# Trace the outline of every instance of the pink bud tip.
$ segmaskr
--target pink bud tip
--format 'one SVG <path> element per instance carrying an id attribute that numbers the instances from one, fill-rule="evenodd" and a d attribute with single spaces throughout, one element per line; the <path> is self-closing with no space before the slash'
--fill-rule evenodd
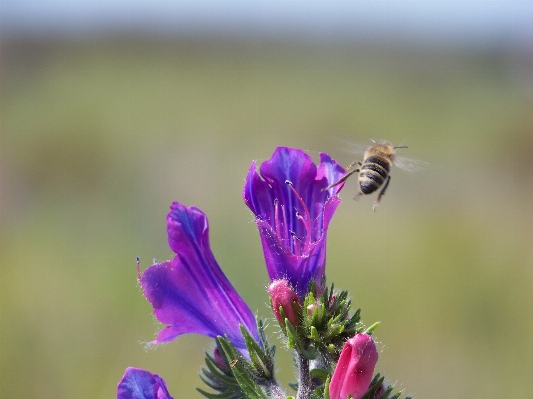
<path id="1" fill-rule="evenodd" d="M 375 343 L 371 336 L 367 334 L 358 334 L 346 341 L 343 348 L 329 386 L 330 399 L 347 399 L 349 395 L 354 399 L 360 399 L 366 392 L 370 385 L 378 358 L 378 354 Z"/>
<path id="2" fill-rule="evenodd" d="M 282 320 L 279 310 L 281 306 L 286 316 L 293 326 L 298 326 L 298 315 L 294 305 L 296 303 L 298 309 L 302 309 L 297 295 L 289 285 L 287 280 L 282 279 L 280 280 L 275 280 L 269 285 L 268 290 L 272 300 L 273 311 L 280 324 L 284 325 L 284 320 Z"/>
<path id="3" fill-rule="evenodd" d="M 213 356 L 215 361 L 221 369 L 226 369 L 228 368 L 217 346 L 214 350 Z"/>

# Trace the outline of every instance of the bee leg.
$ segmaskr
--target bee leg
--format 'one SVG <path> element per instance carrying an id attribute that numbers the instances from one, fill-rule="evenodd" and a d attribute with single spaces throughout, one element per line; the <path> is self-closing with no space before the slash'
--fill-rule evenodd
<path id="1" fill-rule="evenodd" d="M 390 175 L 389 175 L 386 182 L 385 183 L 384 187 L 381 190 L 378 196 L 375 201 L 373 206 L 373 210 L 374 212 L 376 211 L 382 196 L 384 195 L 387 188 L 389 184 L 391 178 Z"/>
<path id="2" fill-rule="evenodd" d="M 325 191 L 346 181 L 348 177 L 357 172 L 359 172 L 359 169 L 355 169 L 347 173 L 338 181 L 325 188 L 324 188 L 320 191 Z"/>
<path id="3" fill-rule="evenodd" d="M 347 165 L 349 166 L 345 168 L 346 172 L 350 171 L 353 167 L 357 165 L 358 166 L 362 166 L 362 163 L 359 161 L 355 161 L 349 165 Z"/>

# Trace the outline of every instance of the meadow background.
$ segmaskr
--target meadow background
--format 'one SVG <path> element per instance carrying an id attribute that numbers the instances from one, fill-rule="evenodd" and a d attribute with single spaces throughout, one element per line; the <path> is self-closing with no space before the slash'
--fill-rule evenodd
<path id="1" fill-rule="evenodd" d="M 428 168 L 415 174 L 393 169 L 391 185 L 377 212 L 372 212 L 373 197 L 352 202 L 357 180 L 350 180 L 341 193 L 343 201 L 332 222 L 328 238 L 327 280 L 349 290 L 367 325 L 382 321 L 375 334 L 381 346 L 377 369 L 415 398 L 529 398 L 533 359 L 533 47 L 497 37 L 482 41 L 462 37 L 425 40 L 424 31 L 408 36 L 370 33 L 350 36 L 262 35 L 198 29 L 186 34 L 113 29 L 91 32 L 8 31 L 5 22 L 1 43 L 0 164 L 0 396 L 6 398 L 79 399 L 112 398 L 126 366 L 142 367 L 163 376 L 175 398 L 196 398 L 204 351 L 213 348 L 211 339 L 186 335 L 163 347 L 147 351 L 144 346 L 160 328 L 136 281 L 135 257 L 140 256 L 142 268 L 173 256 L 166 242 L 165 216 L 172 200 L 200 207 L 209 217 L 211 246 L 220 265 L 252 309 L 268 319 L 267 275 L 253 217 L 240 196 L 250 161 L 268 159 L 277 145 L 305 148 L 317 161 L 319 152 L 327 152 L 345 166 L 354 160 L 346 142 L 368 144 L 371 137 L 409 146 L 401 154 L 428 162 Z M 290 357 L 278 340 L 278 374 L 285 383 L 293 379 Z M 271 320 L 271 340 L 276 342 L 277 330 Z"/>

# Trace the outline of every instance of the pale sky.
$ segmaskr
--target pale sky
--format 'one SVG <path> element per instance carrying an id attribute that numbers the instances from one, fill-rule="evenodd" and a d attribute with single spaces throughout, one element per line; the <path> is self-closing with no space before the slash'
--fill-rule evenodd
<path id="1" fill-rule="evenodd" d="M 253 1 L 233 0 L 196 0 L 192 1 L 174 0 L 1 0 L 1 28 L 4 33 L 48 32 L 69 34 L 97 33 L 103 30 L 134 31 L 149 31 L 155 33 L 185 33 L 226 31 L 234 34 L 265 35 L 291 34 L 323 36 L 338 36 L 363 33 L 384 35 L 397 33 L 413 36 L 475 40 L 506 40 L 533 43 L 533 0 L 486 0 L 482 1 L 464 0 L 362 0 L 358 1 L 318 0 Z"/>

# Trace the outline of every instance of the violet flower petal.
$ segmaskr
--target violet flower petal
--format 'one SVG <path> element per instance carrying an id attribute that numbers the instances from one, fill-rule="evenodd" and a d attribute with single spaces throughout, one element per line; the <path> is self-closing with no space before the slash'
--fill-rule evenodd
<path id="1" fill-rule="evenodd" d="M 145 370 L 130 367 L 127 368 L 123 377 L 119 383 L 117 389 L 117 399 L 173 399 L 169 393 L 165 381 L 156 374 L 153 374 Z"/>
<path id="2" fill-rule="evenodd" d="M 343 183 L 324 191 L 323 189 L 339 180 L 346 171 L 326 154 L 320 154 L 320 164 L 318 168 L 307 154 L 301 150 L 284 147 L 278 147 L 270 159 L 260 165 L 260 173 L 257 173 L 255 161 L 251 166 L 244 186 L 243 195 L 244 202 L 255 214 L 270 280 L 287 279 L 301 298 L 305 295 L 311 280 L 321 283 L 325 273 L 326 233 L 330 221 L 341 200 L 337 194 L 343 188 Z"/>
<path id="3" fill-rule="evenodd" d="M 144 272 L 141 278 L 141 284 L 145 295 L 153 306 L 155 315 L 161 323 L 168 324 L 152 343 L 168 342 L 185 333 L 195 333 L 213 337 L 227 335 L 231 342 L 240 350 L 246 350 L 246 346 L 238 325 L 243 325 L 255 340 L 260 343 L 255 317 L 243 299 L 239 296 L 218 265 L 210 249 L 208 233 L 208 220 L 204 213 L 196 207 L 190 207 L 174 202 L 167 217 L 167 226 L 169 245 L 176 254 L 172 260 L 153 265 Z"/>

